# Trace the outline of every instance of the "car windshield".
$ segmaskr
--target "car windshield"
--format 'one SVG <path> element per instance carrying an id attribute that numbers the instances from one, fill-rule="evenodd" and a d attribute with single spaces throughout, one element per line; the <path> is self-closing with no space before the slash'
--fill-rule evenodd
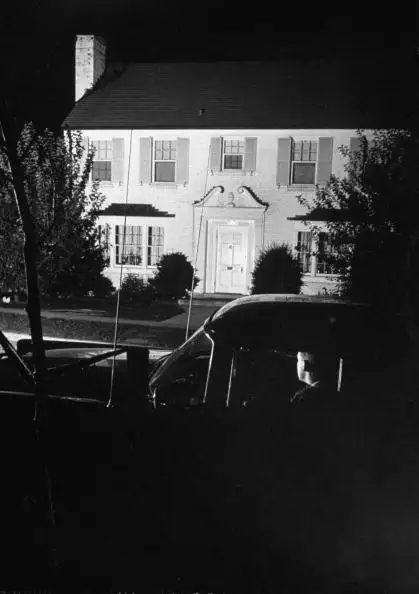
<path id="1" fill-rule="evenodd" d="M 189 365 L 190 361 L 201 355 L 206 355 L 209 357 L 212 351 L 213 341 L 206 333 L 203 326 L 202 326 L 180 347 L 173 352 L 159 367 L 150 379 L 150 387 L 151 389 L 158 384 L 160 386 L 166 385 L 181 374 L 185 366 Z"/>

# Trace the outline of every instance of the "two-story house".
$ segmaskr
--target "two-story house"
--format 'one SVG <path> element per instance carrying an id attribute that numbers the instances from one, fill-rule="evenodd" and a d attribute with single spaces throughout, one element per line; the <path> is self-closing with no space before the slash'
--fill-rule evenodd
<path id="1" fill-rule="evenodd" d="M 329 247 L 326 233 L 312 234 L 303 219 L 305 214 L 297 199 L 297 195 L 314 193 L 316 185 L 325 184 L 331 174 L 344 175 L 344 161 L 338 149 L 341 145 L 356 146 L 355 129 L 364 125 L 354 111 L 347 81 L 337 67 L 335 72 L 310 61 L 304 64 L 293 62 L 142 63 L 106 65 L 106 48 L 103 39 L 90 35 L 77 36 L 75 58 L 76 104 L 64 122 L 65 127 L 82 131 L 85 141 L 96 148 L 92 177 L 99 180 L 108 202 L 99 222 L 109 230 L 110 265 L 106 273 L 117 287 L 119 283 L 121 266 L 125 272 L 135 272 L 144 277 L 151 276 L 162 253 L 181 251 L 197 264 L 198 292 L 244 294 L 249 292 L 253 266 L 259 251 L 273 242 L 286 242 L 297 250 L 304 273 L 304 293 L 314 294 L 334 288 L 337 279 L 326 260 Z"/>

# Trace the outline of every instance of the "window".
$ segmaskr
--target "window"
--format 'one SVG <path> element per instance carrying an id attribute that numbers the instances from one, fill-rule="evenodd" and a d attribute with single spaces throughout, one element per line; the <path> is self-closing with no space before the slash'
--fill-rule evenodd
<path id="1" fill-rule="evenodd" d="M 318 234 L 317 251 L 317 274 L 337 274 L 337 268 L 336 264 L 333 260 L 338 254 L 338 248 L 335 246 L 333 246 L 327 233 L 322 232 Z"/>
<path id="2" fill-rule="evenodd" d="M 112 181 L 112 141 L 94 141 L 93 145 L 95 152 L 92 168 L 92 177 L 93 181 Z"/>
<path id="3" fill-rule="evenodd" d="M 223 151 L 222 162 L 224 170 L 242 170 L 244 165 L 244 157 L 245 145 L 244 140 L 223 140 Z"/>
<path id="4" fill-rule="evenodd" d="M 126 226 L 125 247 L 124 246 L 124 226 L 115 226 L 115 261 L 117 265 L 139 266 L 148 267 L 156 266 L 163 253 L 164 247 L 164 227 L 156 226 Z M 143 257 L 146 253 L 146 259 Z"/>
<path id="5" fill-rule="evenodd" d="M 154 141 L 154 182 L 175 182 L 176 156 L 176 141 L 169 140 L 161 141 Z"/>
<path id="6" fill-rule="evenodd" d="M 116 226 L 115 231 L 115 248 L 116 264 L 132 265 L 139 266 L 143 263 L 143 234 L 141 226 L 126 226 L 125 233 L 125 247 L 124 244 L 124 226 Z"/>
<path id="7" fill-rule="evenodd" d="M 232 366 L 232 371 L 228 405 L 234 407 L 250 407 L 267 404 L 273 406 L 287 405 L 298 386 L 298 381 L 295 360 L 295 356 L 288 356 L 282 352 L 273 350 L 245 349 L 235 350 Z"/>
<path id="8" fill-rule="evenodd" d="M 329 233 L 321 232 L 315 235 L 311 232 L 298 232 L 297 237 L 297 243 L 295 248 L 300 264 L 302 272 L 306 274 L 320 275 L 327 274 L 338 274 L 338 268 L 335 259 L 339 252 L 339 248 L 331 243 Z"/>
<path id="9" fill-rule="evenodd" d="M 155 266 L 158 262 L 163 253 L 164 239 L 164 227 L 148 227 L 147 254 L 147 266 Z"/>
<path id="10" fill-rule="evenodd" d="M 291 183 L 297 185 L 310 185 L 315 184 L 317 153 L 317 141 L 293 141 L 292 146 L 292 156 L 291 179 Z"/>
<path id="11" fill-rule="evenodd" d="M 311 232 L 298 232 L 297 244 L 296 248 L 301 269 L 303 273 L 311 273 L 311 260 L 312 256 L 311 252 L 312 236 Z"/>

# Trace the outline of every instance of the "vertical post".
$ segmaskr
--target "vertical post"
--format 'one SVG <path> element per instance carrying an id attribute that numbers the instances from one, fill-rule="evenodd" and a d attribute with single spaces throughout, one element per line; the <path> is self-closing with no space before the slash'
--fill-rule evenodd
<path id="1" fill-rule="evenodd" d="M 127 347 L 127 369 L 129 377 L 129 388 L 130 392 L 126 401 L 142 408 L 147 408 L 148 377 L 149 369 L 149 349 L 146 347 Z"/>

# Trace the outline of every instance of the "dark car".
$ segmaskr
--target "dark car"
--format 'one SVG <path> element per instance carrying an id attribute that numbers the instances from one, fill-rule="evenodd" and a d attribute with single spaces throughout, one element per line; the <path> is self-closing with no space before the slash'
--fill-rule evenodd
<path id="1" fill-rule="evenodd" d="M 365 367 L 366 360 L 371 370 L 388 354 L 390 344 L 393 355 L 403 348 L 401 330 L 396 337 L 396 325 L 390 320 L 379 319 L 370 307 L 338 299 L 295 295 L 257 295 L 237 299 L 220 308 L 180 347 L 159 362 L 151 371 L 149 386 L 156 406 L 171 404 L 182 406 L 200 402 L 212 405 L 216 400 L 220 405 L 235 406 L 237 397 L 244 403 L 256 398 L 262 390 L 269 391 L 268 381 L 272 388 L 283 385 L 283 398 L 287 398 L 286 390 L 293 390 L 297 384 L 296 365 L 296 356 L 299 351 L 334 352 L 337 361 L 335 386 L 338 391 L 351 382 L 355 373 Z"/>
<path id="2" fill-rule="evenodd" d="M 109 408 L 81 400 L 49 400 L 49 425 L 45 433 L 56 516 L 56 533 L 61 564 L 60 577 L 67 586 L 79 575 L 77 588 L 93 583 L 126 591 L 249 592 L 324 593 L 370 591 L 409 592 L 419 588 L 416 523 L 419 488 L 419 449 L 415 408 L 403 408 L 399 393 L 377 398 L 370 386 L 405 344 L 395 321 L 383 319 L 366 306 L 334 299 L 284 295 L 263 295 L 238 299 L 216 311 L 189 340 L 156 363 L 145 366 L 145 352 L 131 360 L 136 372 L 128 390 L 130 404 L 150 395 L 154 407 L 140 411 L 131 406 L 124 415 L 124 393 L 119 394 L 121 407 Z M 31 432 L 33 405 L 10 394 L 2 398 L 0 445 L 4 455 L 2 509 L 14 510 L 2 553 L 1 575 L 22 572 L 22 543 L 35 542 L 40 529 L 23 520 L 27 506 L 28 476 L 36 466 L 36 433 Z M 335 383 L 338 405 L 333 412 L 290 406 L 290 397 L 297 388 L 296 353 L 313 350 L 332 353 L 337 361 Z M 34 573 L 42 563 L 29 547 L 26 558 Z"/>

